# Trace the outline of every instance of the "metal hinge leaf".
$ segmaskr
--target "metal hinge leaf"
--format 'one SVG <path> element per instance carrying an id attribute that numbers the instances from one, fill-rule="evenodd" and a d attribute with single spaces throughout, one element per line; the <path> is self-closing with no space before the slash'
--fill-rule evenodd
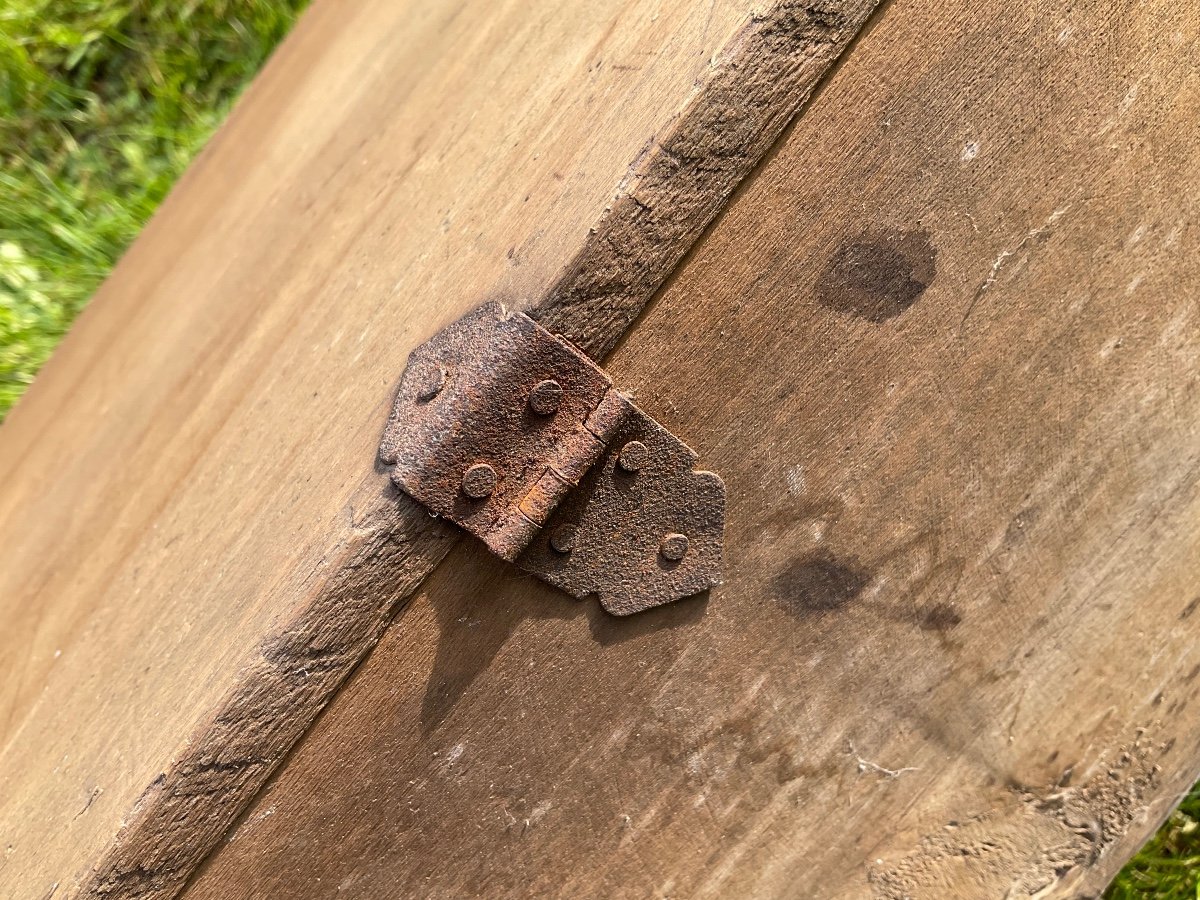
<path id="1" fill-rule="evenodd" d="M 568 342 L 549 333 L 523 314 L 491 302 L 462 317 L 411 353 L 381 445 L 380 458 L 392 467 L 393 483 L 420 502 L 480 538 L 496 554 L 579 598 L 595 594 L 607 611 L 623 616 L 705 590 L 719 582 L 725 499 L 724 484 L 716 474 L 694 470 L 696 454 L 616 390 L 605 372 Z"/>

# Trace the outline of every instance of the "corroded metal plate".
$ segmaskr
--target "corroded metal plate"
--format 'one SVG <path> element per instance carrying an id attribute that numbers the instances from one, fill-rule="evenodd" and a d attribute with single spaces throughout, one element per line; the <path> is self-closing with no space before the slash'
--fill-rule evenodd
<path id="1" fill-rule="evenodd" d="M 715 473 L 693 470 L 697 454 L 627 400 L 626 413 L 603 457 L 555 510 L 544 529 L 517 561 L 520 566 L 579 598 L 595 594 L 608 612 L 622 616 L 700 592 L 718 583 L 720 573 L 725 501 L 724 483 Z M 634 443 L 646 447 L 635 472 L 625 469 L 625 449 Z"/>
<path id="2" fill-rule="evenodd" d="M 483 540 L 497 555 L 513 561 L 539 528 L 519 508 L 543 478 L 548 467 L 557 462 L 559 471 L 588 467 L 604 446 L 582 426 L 612 386 L 606 375 L 570 345 L 557 340 L 522 314 L 508 312 L 491 302 L 457 321 L 412 351 L 379 452 L 382 461 L 393 465 L 393 483 L 438 514 L 450 519 Z M 556 411 L 549 415 L 538 413 L 528 401 L 535 388 L 544 381 L 554 381 L 563 389 Z M 475 466 L 489 466 L 495 475 L 494 489 L 478 498 L 463 489 L 464 474 Z"/>
<path id="3" fill-rule="evenodd" d="M 392 481 L 418 501 L 479 537 L 496 553 L 578 597 L 595 594 L 610 613 L 625 615 L 704 590 L 719 581 L 724 514 L 724 484 L 714 473 L 693 471 L 697 455 L 613 388 L 608 375 L 569 343 L 550 334 L 527 317 L 491 302 L 457 321 L 411 353 L 380 448 L 380 459 L 393 466 Z"/>

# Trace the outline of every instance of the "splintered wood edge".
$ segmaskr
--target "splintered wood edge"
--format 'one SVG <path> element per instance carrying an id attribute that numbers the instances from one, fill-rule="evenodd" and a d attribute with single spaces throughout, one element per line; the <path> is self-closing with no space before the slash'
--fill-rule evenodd
<path id="1" fill-rule="evenodd" d="M 188 741 L 188 750 L 147 787 L 107 851 L 71 894 L 84 897 L 164 898 L 176 895 L 256 794 L 348 676 L 380 638 L 387 625 L 457 541 L 459 535 L 403 495 L 394 494 L 347 542 L 340 560 L 303 612 L 261 644 L 259 659 L 243 673 L 210 718 Z M 549 330 L 564 335 L 596 360 L 608 354 L 742 182 L 751 173 L 866 22 L 880 0 L 784 0 L 753 16 L 731 40 L 682 110 L 635 161 L 609 209 L 594 226 L 558 281 L 529 313 Z"/>
<path id="2" fill-rule="evenodd" d="M 550 292 L 528 313 L 549 331 L 564 336 L 590 356 L 602 361 L 614 348 L 656 292 L 808 100 L 819 82 L 861 29 L 880 0 L 846 0 L 842 2 L 782 0 L 768 12 L 754 17 L 726 46 L 708 78 L 661 136 L 652 140 L 633 165 L 616 198 Z"/>

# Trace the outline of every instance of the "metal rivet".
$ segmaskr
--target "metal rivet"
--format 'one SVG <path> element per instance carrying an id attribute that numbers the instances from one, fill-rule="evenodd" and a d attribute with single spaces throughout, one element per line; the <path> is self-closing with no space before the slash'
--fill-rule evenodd
<path id="1" fill-rule="evenodd" d="M 565 554 L 570 552 L 574 547 L 576 532 L 575 527 L 570 525 L 561 525 L 552 532 L 550 539 L 550 545 L 555 551 Z"/>
<path id="2" fill-rule="evenodd" d="M 418 373 L 417 390 L 416 398 L 418 402 L 428 402 L 438 395 L 445 385 L 447 374 L 446 368 L 438 364 L 425 365 Z"/>
<path id="3" fill-rule="evenodd" d="M 642 442 L 634 440 L 627 443 L 621 450 L 618 459 L 620 467 L 627 472 L 635 473 L 641 470 L 649 460 L 649 449 Z"/>
<path id="4" fill-rule="evenodd" d="M 683 559 L 687 552 L 689 545 L 688 539 L 685 535 L 677 533 L 669 533 L 663 539 L 660 545 L 660 553 L 666 559 L 672 561 L 678 561 Z"/>
<path id="5" fill-rule="evenodd" d="M 558 382 L 554 380 L 543 380 L 534 386 L 529 396 L 529 405 L 539 415 L 548 416 L 553 414 L 558 410 L 563 392 Z"/>
<path id="6" fill-rule="evenodd" d="M 485 463 L 478 463 L 469 467 L 464 474 L 462 480 L 462 489 L 467 496 L 473 499 L 482 499 L 490 496 L 496 487 L 497 477 L 495 470 L 489 465 Z"/>

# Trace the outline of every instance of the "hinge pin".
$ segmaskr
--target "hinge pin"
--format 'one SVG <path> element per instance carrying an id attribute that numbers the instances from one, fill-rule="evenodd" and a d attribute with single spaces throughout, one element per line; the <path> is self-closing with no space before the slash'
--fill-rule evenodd
<path id="1" fill-rule="evenodd" d="M 447 373 L 446 369 L 440 365 L 431 365 L 423 368 L 419 376 L 417 395 L 418 402 L 425 403 L 430 401 L 440 393 L 445 384 Z"/>
<path id="2" fill-rule="evenodd" d="M 485 463 L 478 463 L 469 467 L 463 475 L 462 484 L 463 491 L 468 497 L 478 500 L 483 499 L 491 495 L 495 489 L 497 482 L 497 476 L 495 470 L 489 465 Z"/>
<path id="3" fill-rule="evenodd" d="M 550 545 L 555 551 L 565 554 L 571 552 L 574 547 L 576 533 L 576 529 L 570 525 L 562 525 L 553 531 L 550 538 Z"/>
<path id="4" fill-rule="evenodd" d="M 635 473 L 641 470 L 649 460 L 649 450 L 645 444 L 640 441 L 634 440 L 624 445 L 618 457 L 618 463 L 623 470 L 629 473 Z"/>
<path id="5" fill-rule="evenodd" d="M 553 415 L 558 410 L 562 396 L 562 388 L 556 380 L 543 380 L 534 386 L 529 397 L 529 403 L 534 412 L 543 416 Z"/>
<path id="6" fill-rule="evenodd" d="M 669 533 L 664 538 L 660 546 L 660 552 L 663 557 L 670 561 L 677 562 L 683 559 L 687 552 L 689 544 L 688 538 L 685 535 L 677 533 Z"/>

